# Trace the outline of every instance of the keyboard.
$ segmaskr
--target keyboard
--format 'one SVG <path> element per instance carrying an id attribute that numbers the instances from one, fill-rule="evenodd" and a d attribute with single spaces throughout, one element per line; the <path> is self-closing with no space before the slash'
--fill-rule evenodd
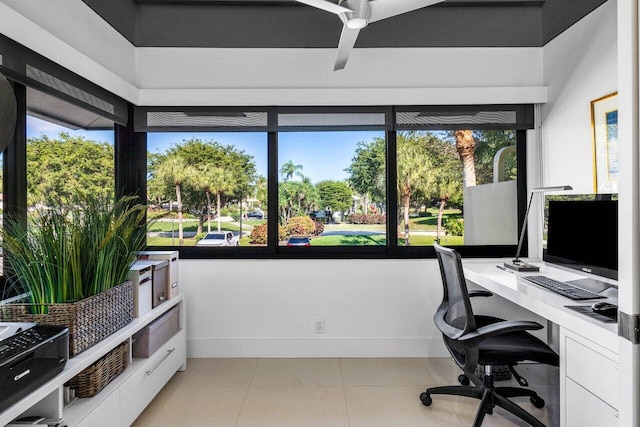
<path id="1" fill-rule="evenodd" d="M 573 300 L 582 300 L 606 298 L 606 297 L 564 282 L 558 281 L 545 276 L 525 276 L 522 278 L 527 281 L 552 291 L 560 295 Z"/>

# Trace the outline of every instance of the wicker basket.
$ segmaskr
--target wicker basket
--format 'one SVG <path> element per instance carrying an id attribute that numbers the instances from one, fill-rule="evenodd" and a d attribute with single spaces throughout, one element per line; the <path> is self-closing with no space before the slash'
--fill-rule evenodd
<path id="1" fill-rule="evenodd" d="M 133 319 L 133 284 L 130 280 L 103 292 L 74 303 L 47 304 L 48 314 L 29 314 L 29 308 L 34 304 L 22 303 L 14 303 L 3 305 L 0 312 L 1 321 L 20 322 L 32 322 L 66 326 L 69 330 L 69 356 L 73 357 L 130 323 Z"/>
<path id="2" fill-rule="evenodd" d="M 82 398 L 92 397 L 101 391 L 105 387 L 115 378 L 125 370 L 128 364 L 129 356 L 129 341 L 127 340 L 115 348 L 74 377 L 64 385 L 75 390 L 75 396 Z"/>

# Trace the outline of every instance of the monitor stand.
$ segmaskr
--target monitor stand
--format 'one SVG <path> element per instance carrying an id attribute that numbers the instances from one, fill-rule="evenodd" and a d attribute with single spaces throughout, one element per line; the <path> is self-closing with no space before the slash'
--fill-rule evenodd
<path id="1" fill-rule="evenodd" d="M 605 290 L 615 286 L 615 285 L 602 281 L 596 279 L 588 278 L 582 278 L 584 279 L 579 279 L 565 282 L 573 285 L 578 287 L 584 289 L 597 293 L 603 292 Z"/>

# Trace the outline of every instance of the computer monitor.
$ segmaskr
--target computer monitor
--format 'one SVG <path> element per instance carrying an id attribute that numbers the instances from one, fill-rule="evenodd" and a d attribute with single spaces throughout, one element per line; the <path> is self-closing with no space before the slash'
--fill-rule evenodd
<path id="1" fill-rule="evenodd" d="M 545 227 L 543 239 L 543 261 L 609 279 L 617 280 L 618 274 L 618 204 L 612 195 L 588 195 L 548 196 L 545 201 Z M 592 278 L 574 281 L 576 285 L 593 291 L 599 292 L 614 285 Z"/>

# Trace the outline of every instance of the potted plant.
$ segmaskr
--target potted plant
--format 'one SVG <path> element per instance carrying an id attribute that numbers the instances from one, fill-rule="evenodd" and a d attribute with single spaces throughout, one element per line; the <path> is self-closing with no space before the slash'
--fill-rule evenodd
<path id="1" fill-rule="evenodd" d="M 29 214 L 26 222 L 9 218 L 5 220 L 2 245 L 7 268 L 5 274 L 9 288 L 25 295 L 25 302 L 2 305 L 1 315 L 4 320 L 62 324 L 70 329 L 70 356 L 76 355 L 132 321 L 133 317 L 133 287 L 128 278 L 128 273 L 138 251 L 143 250 L 145 234 L 144 220 L 145 206 L 134 203 L 135 197 L 129 196 L 113 201 L 96 197 L 79 200 L 66 207 L 48 200 L 47 206 L 37 208 Z"/>

